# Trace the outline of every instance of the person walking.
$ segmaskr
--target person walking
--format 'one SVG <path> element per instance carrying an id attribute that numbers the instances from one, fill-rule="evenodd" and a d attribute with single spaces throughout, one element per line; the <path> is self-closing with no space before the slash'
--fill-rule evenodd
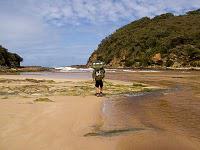
<path id="1" fill-rule="evenodd" d="M 92 74 L 93 80 L 94 82 L 95 80 L 96 94 L 94 94 L 98 97 L 103 96 L 103 80 L 105 77 L 105 69 L 103 67 L 103 62 L 98 61 L 94 63 L 93 62 L 93 67 L 94 69 Z"/>

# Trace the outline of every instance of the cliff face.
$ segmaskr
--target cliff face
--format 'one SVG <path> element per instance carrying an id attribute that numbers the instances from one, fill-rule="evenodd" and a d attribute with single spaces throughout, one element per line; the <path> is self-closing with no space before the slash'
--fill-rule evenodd
<path id="1" fill-rule="evenodd" d="M 0 45 L 0 68 L 1 66 L 6 67 L 20 67 L 20 62 L 23 61 L 23 57 L 22 59 L 18 54 L 8 52 L 8 50 Z"/>
<path id="2" fill-rule="evenodd" d="M 114 33 L 102 40 L 97 49 L 93 52 L 88 61 L 87 66 L 91 65 L 92 62 L 98 58 L 105 62 L 107 66 L 114 67 L 145 67 L 152 66 L 175 67 L 200 66 L 200 9 L 198 10 L 189 12 L 184 15 L 179 16 L 175 16 L 170 13 L 164 14 L 157 16 L 152 19 L 145 17 L 131 23 L 117 30 Z"/>

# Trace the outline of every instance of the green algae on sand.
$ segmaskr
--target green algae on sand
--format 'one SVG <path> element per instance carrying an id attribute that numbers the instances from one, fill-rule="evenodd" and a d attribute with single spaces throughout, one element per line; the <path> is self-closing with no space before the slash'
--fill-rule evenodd
<path id="1" fill-rule="evenodd" d="M 55 101 L 48 99 L 50 98 L 38 98 L 33 101 L 35 102 L 53 102 Z"/>
<path id="2" fill-rule="evenodd" d="M 94 132 L 90 132 L 84 135 L 85 137 L 92 136 L 105 136 L 103 137 L 117 136 L 117 135 L 129 132 L 133 132 L 136 131 L 134 132 L 144 130 L 144 128 L 126 128 L 124 129 L 119 129 L 105 130 L 101 130 Z"/>
<path id="3" fill-rule="evenodd" d="M 94 94 L 95 93 L 95 89 L 94 82 L 90 80 L 86 81 L 69 81 L 57 82 L 52 80 L 48 80 L 26 79 L 10 79 L 0 78 L 0 96 L 4 97 L 13 96 L 31 97 L 46 96 L 90 96 Z M 131 94 L 137 92 L 141 92 L 146 91 L 144 92 L 152 91 L 152 89 L 148 87 L 149 86 L 141 83 L 127 83 L 125 84 L 112 81 L 104 81 L 104 93 L 106 96 L 110 96 L 123 94 L 127 94 L 127 93 Z"/>

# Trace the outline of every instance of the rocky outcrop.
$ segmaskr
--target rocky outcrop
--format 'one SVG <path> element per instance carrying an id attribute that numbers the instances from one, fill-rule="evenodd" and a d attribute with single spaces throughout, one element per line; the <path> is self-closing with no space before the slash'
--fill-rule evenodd
<path id="1" fill-rule="evenodd" d="M 15 53 L 8 52 L 8 50 L 0 45 L 0 67 L 7 67 L 9 68 L 14 67 L 14 68 L 16 67 L 20 67 L 20 62 L 24 61 L 22 60 L 24 59 L 17 54 Z"/>

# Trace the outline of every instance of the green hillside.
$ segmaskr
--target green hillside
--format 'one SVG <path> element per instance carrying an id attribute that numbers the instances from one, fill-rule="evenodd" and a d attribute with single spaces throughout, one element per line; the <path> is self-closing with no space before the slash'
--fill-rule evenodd
<path id="1" fill-rule="evenodd" d="M 107 66 L 114 67 L 147 67 L 151 66 L 174 67 L 190 67 L 188 66 L 199 67 L 200 65 L 200 9 L 198 10 L 189 12 L 184 15 L 179 16 L 175 16 L 170 13 L 160 15 L 155 17 L 151 19 L 147 17 L 142 18 L 129 24 L 124 26 L 109 36 L 102 40 L 97 49 L 93 52 L 88 61 L 87 65 L 89 65 L 98 58 L 105 62 Z"/>
<path id="2" fill-rule="evenodd" d="M 0 67 L 10 67 L 8 68 L 13 67 L 18 67 L 20 66 L 20 62 L 24 60 L 17 54 L 8 52 L 8 50 L 0 45 Z"/>

